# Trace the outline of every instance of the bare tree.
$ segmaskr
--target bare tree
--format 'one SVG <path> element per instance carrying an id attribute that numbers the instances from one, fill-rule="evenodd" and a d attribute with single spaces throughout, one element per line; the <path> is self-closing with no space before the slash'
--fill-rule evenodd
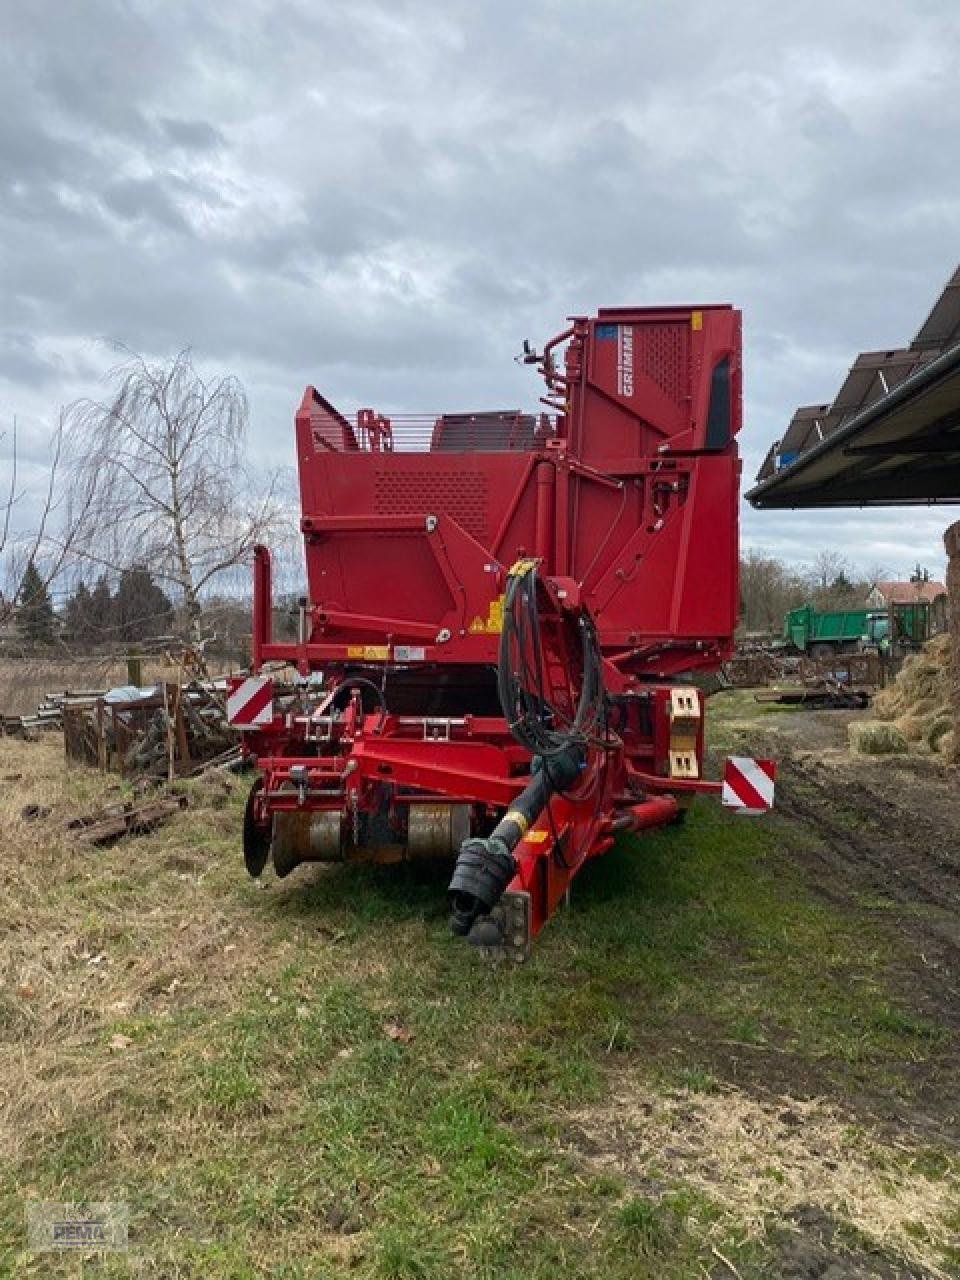
<path id="1" fill-rule="evenodd" d="M 24 592 L 28 580 L 33 584 L 32 591 L 47 593 L 76 551 L 93 502 L 92 486 L 81 477 L 71 477 L 64 465 L 66 431 L 65 414 L 61 409 L 50 443 L 41 480 L 33 487 L 21 475 L 19 436 L 16 417 L 9 431 L 0 432 L 0 453 L 9 469 L 9 481 L 0 498 L 0 626 L 5 625 L 24 603 Z"/>
<path id="2" fill-rule="evenodd" d="M 804 602 L 807 588 L 797 573 L 775 558 L 752 550 L 742 556 L 740 566 L 741 624 L 747 632 L 781 633 L 786 612 Z"/>
<path id="3" fill-rule="evenodd" d="M 106 376 L 112 393 L 105 401 L 86 400 L 74 406 L 70 418 L 75 465 L 94 487 L 95 499 L 86 530 L 85 554 L 93 561 L 117 570 L 135 563 L 146 564 L 158 581 L 172 587 L 181 599 L 192 633 L 198 637 L 203 592 L 217 577 L 246 559 L 255 544 L 264 538 L 275 517 L 273 477 L 257 496 L 242 457 L 249 408 L 243 386 L 232 376 L 206 381 L 196 370 L 187 349 L 165 364 L 153 364 L 125 347 L 117 348 L 126 358 Z"/>
<path id="4" fill-rule="evenodd" d="M 822 550 L 815 557 L 812 564 L 812 574 L 815 585 L 822 590 L 827 590 L 839 579 L 851 579 L 851 568 L 848 560 L 842 553 L 832 550 Z"/>
<path id="5" fill-rule="evenodd" d="M 892 575 L 885 565 L 879 562 L 874 562 L 866 567 L 863 577 L 868 589 L 875 587 L 878 582 L 888 580 Z"/>

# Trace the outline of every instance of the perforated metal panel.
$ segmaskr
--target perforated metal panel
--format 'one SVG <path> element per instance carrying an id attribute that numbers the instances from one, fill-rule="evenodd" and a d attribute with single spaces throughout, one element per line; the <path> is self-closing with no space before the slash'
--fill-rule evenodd
<path id="1" fill-rule="evenodd" d="M 636 326 L 634 337 L 634 357 L 637 368 L 647 374 L 671 400 L 679 404 L 689 393 L 689 324 L 648 324 Z"/>
<path id="2" fill-rule="evenodd" d="M 447 514 L 476 540 L 484 544 L 488 535 L 487 518 L 487 482 L 484 474 L 477 471 L 462 471 L 439 474 L 425 470 L 381 471 L 375 474 L 375 508 L 377 514 L 403 515 L 416 514 Z"/>

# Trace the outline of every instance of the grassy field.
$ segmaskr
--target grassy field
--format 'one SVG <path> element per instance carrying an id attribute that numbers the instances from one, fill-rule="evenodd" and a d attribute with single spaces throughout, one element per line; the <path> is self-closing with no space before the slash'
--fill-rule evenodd
<path id="1" fill-rule="evenodd" d="M 788 821 L 739 821 L 702 802 L 683 827 L 622 844 L 576 882 L 572 906 L 547 928 L 526 967 L 493 969 L 446 932 L 443 871 L 316 869 L 259 886 L 245 877 L 237 845 L 245 783 L 194 785 L 191 807 L 176 825 L 103 852 L 81 852 L 61 830 L 64 818 L 97 802 L 105 784 L 89 771 L 64 771 L 55 743 L 25 745 L 0 741 L 3 971 L 0 1011 L 0 1271 L 13 1276 L 80 1275 L 76 1260 L 26 1252 L 23 1222 L 25 1200 L 126 1201 L 131 1211 L 131 1254 L 89 1262 L 83 1275 L 228 1278 L 378 1277 L 383 1280 L 730 1277 L 809 1276 L 818 1248 L 867 1268 L 835 1275 L 953 1276 L 960 1261 L 960 1169 L 948 1135 L 908 1124 L 892 1127 L 877 1098 L 908 1114 L 916 1098 L 917 1067 L 956 1050 L 951 1031 L 905 1000 L 898 978 L 903 940 L 883 921 L 824 900 L 790 856 L 817 837 Z M 31 800 L 52 809 L 40 822 L 20 815 Z"/>

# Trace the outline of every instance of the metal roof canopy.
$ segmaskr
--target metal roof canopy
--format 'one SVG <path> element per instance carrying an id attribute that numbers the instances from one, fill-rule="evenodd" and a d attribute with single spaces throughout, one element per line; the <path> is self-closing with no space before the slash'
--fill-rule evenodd
<path id="1" fill-rule="evenodd" d="M 762 481 L 745 495 L 759 509 L 923 504 L 960 501 L 960 344 L 920 368 L 885 396 L 866 407 L 821 442 L 802 454 L 795 462 Z"/>

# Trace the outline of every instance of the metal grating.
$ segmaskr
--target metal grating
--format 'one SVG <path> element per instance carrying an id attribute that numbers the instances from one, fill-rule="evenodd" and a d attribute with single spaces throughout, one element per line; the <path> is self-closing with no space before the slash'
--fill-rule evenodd
<path id="1" fill-rule="evenodd" d="M 484 473 L 476 471 L 462 471 L 439 474 L 423 470 L 379 470 L 375 478 L 375 513 L 384 515 L 447 514 L 468 533 L 484 545 L 487 539 L 487 482 Z"/>
<path id="2" fill-rule="evenodd" d="M 311 437 L 315 453 L 322 453 L 330 450 L 391 453 L 434 452 L 498 452 L 540 449 L 557 436 L 558 415 L 545 413 L 529 414 L 516 410 L 442 414 L 382 414 L 366 408 L 343 416 L 311 388 L 310 419 Z"/>
<path id="3" fill-rule="evenodd" d="M 634 339 L 635 345 L 635 359 L 637 368 L 649 376 L 674 403 L 680 404 L 689 394 L 689 324 L 647 324 L 636 326 Z"/>
<path id="4" fill-rule="evenodd" d="M 431 444 L 432 450 L 446 452 L 466 452 L 475 451 L 492 452 L 535 448 L 537 421 L 532 414 L 523 414 L 519 411 L 446 414 L 438 417 Z M 541 432 L 545 440 L 549 434 L 549 424 L 542 414 Z"/>

